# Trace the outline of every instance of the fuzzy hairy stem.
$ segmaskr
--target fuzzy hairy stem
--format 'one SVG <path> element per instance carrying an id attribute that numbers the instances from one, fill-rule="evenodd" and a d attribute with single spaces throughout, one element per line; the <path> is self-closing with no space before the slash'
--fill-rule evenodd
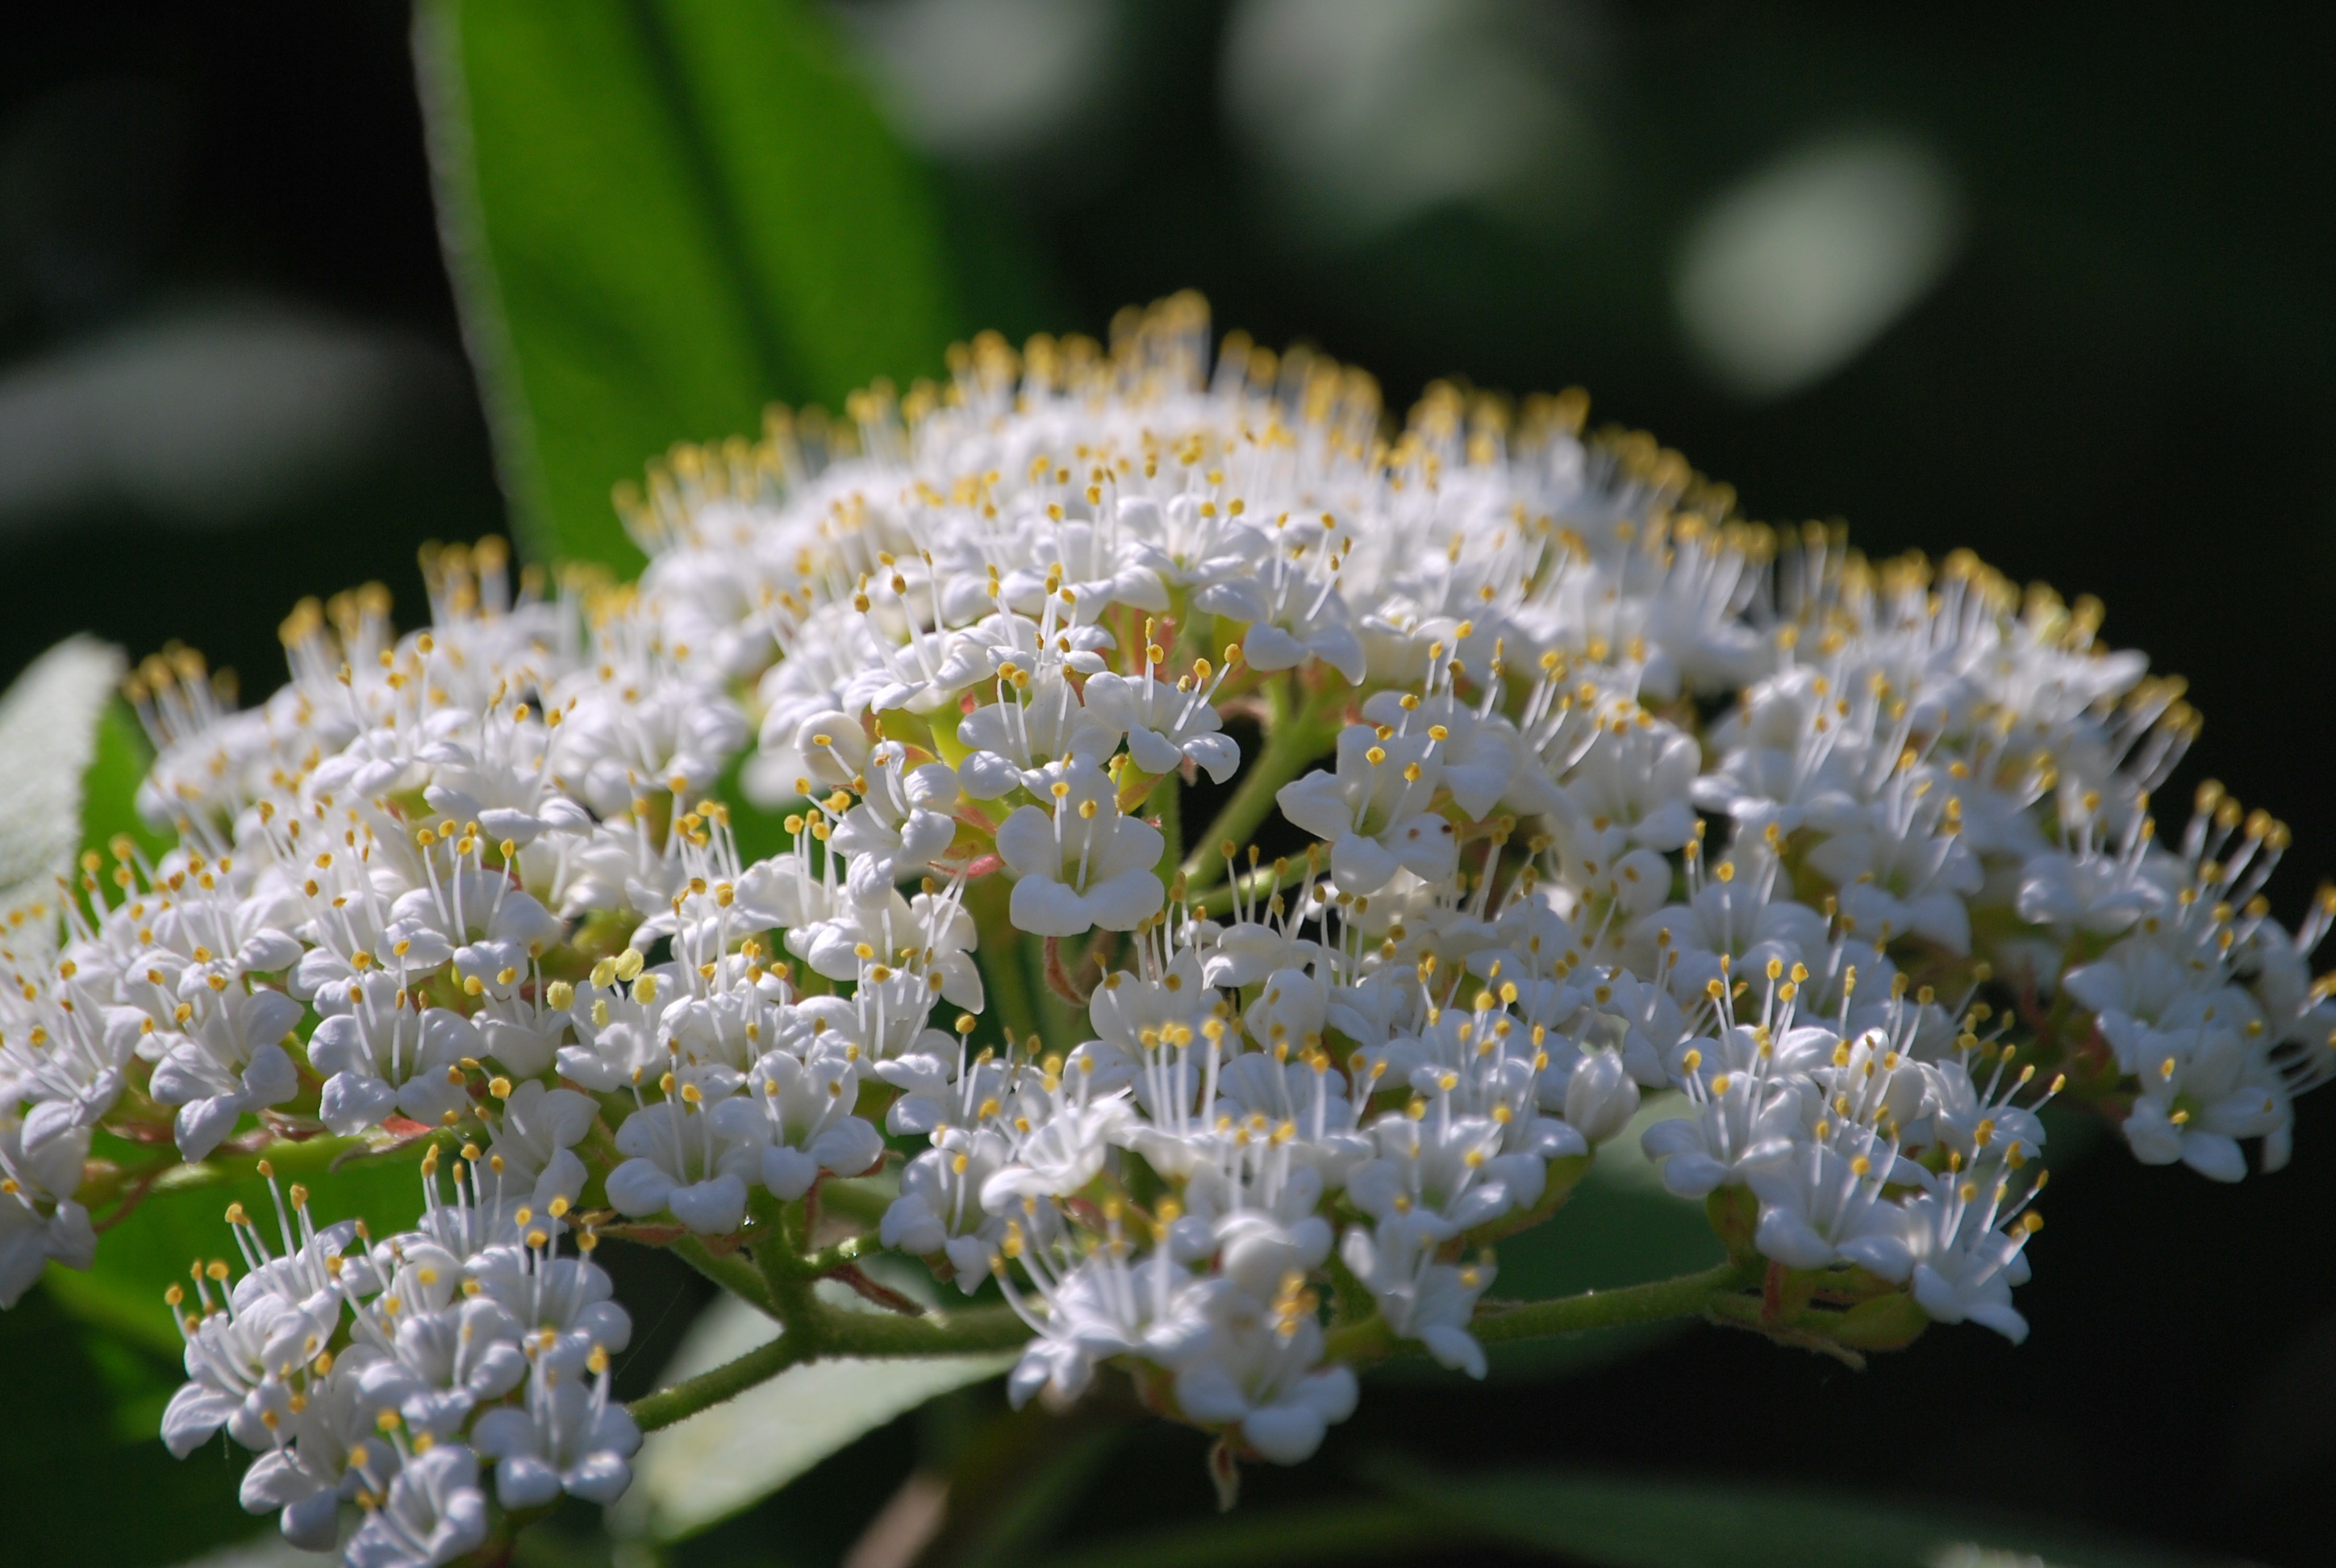
<path id="1" fill-rule="evenodd" d="M 645 1430 L 668 1426 L 742 1392 L 801 1362 L 825 1358 L 875 1359 L 977 1353 L 1016 1349 L 1029 1339 L 1028 1327 L 1009 1308 L 995 1307 L 911 1317 L 841 1310 L 812 1298 L 805 1277 L 791 1273 L 784 1297 L 775 1303 L 786 1329 L 780 1338 L 724 1366 L 634 1402 L 629 1409 Z M 1471 1327 L 1481 1342 L 1492 1344 L 1680 1318 L 1714 1315 L 1730 1297 L 1759 1282 L 1759 1269 L 1731 1262 L 1700 1272 L 1643 1284 L 1484 1310 Z M 1326 1347 L 1326 1359 L 1360 1366 L 1419 1350 L 1416 1343 L 1399 1339 L 1384 1317 L 1375 1317 L 1332 1330 Z"/>
<path id="2" fill-rule="evenodd" d="M 1485 1344 L 1540 1338 L 1601 1328 L 1704 1315 L 1713 1304 L 1758 1281 L 1758 1271 L 1730 1261 L 1696 1273 L 1612 1290 L 1595 1290 L 1481 1313 L 1472 1326 L 1474 1336 Z"/>
<path id="3" fill-rule="evenodd" d="M 109 1161 L 92 1162 L 91 1176 L 75 1196 L 93 1211 L 118 1198 L 141 1201 L 147 1196 L 251 1180 L 264 1163 L 287 1182 L 318 1177 L 365 1162 L 418 1154 L 424 1143 L 453 1147 L 460 1140 L 448 1129 L 431 1129 L 409 1138 L 394 1138 L 378 1131 L 349 1136 L 324 1134 L 303 1137 L 277 1137 L 254 1146 L 248 1140 L 264 1135 L 245 1135 L 240 1145 L 229 1143 L 204 1160 L 187 1164 L 165 1143 L 153 1161 L 121 1168 Z M 100 1230 L 128 1216 L 127 1209 L 100 1222 Z"/>
<path id="4" fill-rule="evenodd" d="M 1642 1284 L 1521 1304 L 1483 1306 L 1469 1329 L 1480 1342 L 1487 1345 L 1612 1327 L 1706 1315 L 1727 1298 L 1759 1281 L 1760 1270 L 1731 1261 L 1697 1273 Z M 1326 1343 L 1326 1359 L 1360 1366 L 1397 1356 L 1422 1352 L 1418 1342 L 1400 1339 L 1384 1317 L 1375 1317 L 1332 1330 Z"/>
<path id="5" fill-rule="evenodd" d="M 973 917 L 982 945 L 977 949 L 977 960 L 984 975 L 990 1012 L 1017 1039 L 1038 1034 L 1038 1011 L 1008 912 L 1012 881 L 1004 873 L 994 872 L 968 883 L 964 905 Z"/>
<path id="6" fill-rule="evenodd" d="M 841 1310 L 820 1300 L 813 1288 L 820 1274 L 846 1268 L 864 1250 L 861 1237 L 807 1257 L 800 1251 L 800 1224 L 808 1218 L 803 1208 L 758 1191 L 752 1198 L 747 1259 L 735 1253 L 717 1254 L 698 1237 L 684 1237 L 671 1250 L 701 1271 L 779 1321 L 780 1337 L 719 1368 L 635 1401 L 628 1407 L 645 1431 L 673 1424 L 776 1376 L 794 1364 L 824 1358 L 893 1358 L 970 1353 L 1016 1349 L 1029 1337 L 1027 1326 L 1009 1308 L 995 1307 L 954 1313 L 936 1311 L 912 1316 Z"/>
<path id="7" fill-rule="evenodd" d="M 1144 803 L 1153 809 L 1164 842 L 1158 870 L 1164 880 L 1173 881 L 1183 854 L 1182 820 L 1182 780 L 1178 770 L 1172 769 L 1153 786 Z"/>
<path id="8" fill-rule="evenodd" d="M 791 1310 L 781 1336 L 725 1365 L 633 1402 L 628 1408 L 644 1431 L 664 1427 L 731 1398 L 799 1363 L 823 1358 L 881 1359 L 989 1352 L 1015 1349 L 1028 1339 L 1028 1328 L 1007 1307 L 984 1308 L 954 1314 L 930 1313 L 919 1319 L 833 1309 L 806 1296 L 800 1299 L 801 1310 Z"/>
<path id="9" fill-rule="evenodd" d="M 723 1366 L 631 1402 L 628 1408 L 644 1432 L 672 1425 L 770 1379 L 807 1357 L 807 1347 L 801 1341 L 784 1334 Z"/>
<path id="10" fill-rule="evenodd" d="M 735 1254 L 715 1255 L 699 1237 L 686 1236 L 671 1243 L 669 1250 L 690 1266 L 724 1289 L 737 1295 L 767 1315 L 778 1316 L 771 1293 L 759 1272 L 745 1259 Z"/>

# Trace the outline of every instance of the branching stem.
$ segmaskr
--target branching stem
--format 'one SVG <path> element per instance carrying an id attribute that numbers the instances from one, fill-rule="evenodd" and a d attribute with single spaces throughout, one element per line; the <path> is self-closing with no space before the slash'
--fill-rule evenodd
<path id="1" fill-rule="evenodd" d="M 664 1427 L 731 1398 L 799 1363 L 820 1358 L 885 1359 L 993 1352 L 1016 1349 L 1028 1338 L 1028 1328 L 1007 1307 L 982 1308 L 953 1314 L 931 1313 L 919 1319 L 835 1309 L 809 1297 L 807 1289 L 797 1308 L 791 1309 L 782 1336 L 725 1365 L 634 1401 L 628 1408 L 645 1431 Z"/>
<path id="2" fill-rule="evenodd" d="M 839 1310 L 814 1298 L 804 1260 L 758 1273 L 735 1258 L 715 1258 L 694 1239 L 675 1248 L 695 1265 L 727 1285 L 733 1268 L 751 1276 L 754 1290 L 739 1292 L 782 1320 L 782 1337 L 721 1367 L 634 1402 L 629 1409 L 645 1430 L 670 1425 L 735 1396 L 803 1361 L 824 1358 L 898 1358 L 1004 1351 L 1019 1348 L 1028 1338 L 1028 1327 L 1009 1308 L 993 1307 L 913 1317 Z M 1479 1341 L 1490 1344 L 1714 1313 L 1729 1297 L 1759 1282 L 1759 1266 L 1730 1262 L 1698 1273 L 1638 1285 L 1514 1306 L 1487 1306 L 1471 1326 Z M 1331 1330 L 1326 1358 L 1358 1366 L 1419 1350 L 1416 1343 L 1399 1339 L 1384 1317 L 1376 1316 Z"/>

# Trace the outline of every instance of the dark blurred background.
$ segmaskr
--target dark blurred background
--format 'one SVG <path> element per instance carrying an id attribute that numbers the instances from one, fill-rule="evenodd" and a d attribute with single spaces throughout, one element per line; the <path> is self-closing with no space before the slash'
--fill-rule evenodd
<path id="1" fill-rule="evenodd" d="M 1938 9 L 1429 0 L 1243 0 L 1229 5 L 1051 0 L 853 0 L 834 14 L 902 134 L 928 158 L 967 234 L 1014 276 L 1005 328 L 1102 331 L 1116 307 L 1197 286 L 1225 326 L 1317 346 L 1376 373 L 1398 408 L 1437 375 L 1516 392 L 1586 385 L 1595 418 L 1650 429 L 1772 521 L 1844 517 L 1871 552 L 1971 546 L 2012 575 L 2106 599 L 2108 634 L 2187 677 L 2209 722 L 2197 754 L 2238 795 L 2294 823 L 2299 851 L 2273 891 L 2291 917 L 2336 852 L 2336 140 L 2323 46 L 2304 9 Z M 283 676 L 273 628 L 296 598 L 377 578 L 418 606 L 417 544 L 501 529 L 503 507 L 438 250 L 401 7 L 390 5 L 80 5 L 18 14 L 0 63 L 0 660 L 9 675 L 62 635 L 89 628 L 141 652 L 181 638 L 266 689 Z M 1459 1461 L 1557 1459 L 1703 1475 L 1786 1476 L 2040 1511 L 2266 1563 L 2331 1561 L 2320 1498 L 2336 1455 L 2336 1095 L 2303 1104 L 2293 1167 L 2232 1191 L 2102 1148 L 2059 1173 L 2020 1350 L 1975 1329 L 1939 1332 L 1864 1374 L 1708 1329 L 1593 1376 L 1474 1388 L 1450 1379 L 1372 1398 L 1307 1471 L 1258 1478 L 1260 1495 L 1332 1495 L 1389 1443 Z M 898 1421 L 680 1555 L 686 1563 L 830 1562 L 899 1478 L 932 1427 Z M 1199 1437 L 1159 1428 L 1126 1439 L 1127 1482 L 1073 1510 L 1071 1538 L 1206 1510 Z M 0 1422 L 0 1467 L 21 1478 L 45 1440 L 36 1410 Z M 636 1316 L 687 1318 L 687 1283 L 649 1270 Z M 11 1330 L 79 1365 L 36 1296 Z"/>

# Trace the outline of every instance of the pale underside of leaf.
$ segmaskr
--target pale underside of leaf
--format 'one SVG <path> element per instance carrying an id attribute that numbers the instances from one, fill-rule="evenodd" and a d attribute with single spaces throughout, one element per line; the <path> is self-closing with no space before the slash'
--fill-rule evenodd
<path id="1" fill-rule="evenodd" d="M 124 659 L 118 649 L 83 635 L 56 644 L 33 663 L 0 698 L 0 914 L 11 914 L 40 903 L 54 908 L 57 876 L 68 872 L 81 839 L 83 778 L 94 753 L 97 723 L 122 675 Z"/>
<path id="2" fill-rule="evenodd" d="M 611 1529 L 620 1534 L 672 1543 L 754 1505 L 859 1437 L 929 1399 L 1002 1373 L 1016 1359 L 1008 1353 L 894 1360 L 827 1359 L 797 1366 L 730 1400 L 648 1436 L 636 1463 L 636 1485 L 610 1513 Z M 707 1306 L 663 1376 L 668 1386 L 727 1362 L 778 1337 L 779 1326 L 735 1297 L 722 1296 Z"/>

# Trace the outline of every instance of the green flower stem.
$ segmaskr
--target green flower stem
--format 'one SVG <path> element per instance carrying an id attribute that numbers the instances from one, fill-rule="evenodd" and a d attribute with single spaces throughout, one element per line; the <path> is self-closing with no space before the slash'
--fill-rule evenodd
<path id="1" fill-rule="evenodd" d="M 639 1427 L 647 1432 L 667 1427 L 757 1386 L 806 1358 L 807 1347 L 799 1339 L 784 1333 L 778 1338 L 723 1366 L 636 1400 L 627 1407 Z"/>
<path id="2" fill-rule="evenodd" d="M 702 1274 L 768 1315 L 779 1316 L 773 1297 L 761 1274 L 745 1259 L 734 1253 L 726 1256 L 715 1254 L 698 1236 L 686 1236 L 671 1244 L 669 1250 Z"/>
<path id="3" fill-rule="evenodd" d="M 881 1184 L 873 1178 L 829 1179 L 821 1183 L 819 1188 L 823 1213 L 862 1223 L 872 1229 L 878 1225 L 898 1192 L 889 1183 Z"/>
<path id="4" fill-rule="evenodd" d="M 1163 880 L 1173 881 L 1183 853 L 1182 831 L 1181 797 L 1182 781 L 1178 771 L 1172 769 L 1153 784 L 1145 802 L 1157 814 L 1159 829 L 1163 838 L 1163 848 L 1159 866 Z"/>
<path id="5" fill-rule="evenodd" d="M 1249 763 L 1238 789 L 1192 849 L 1182 868 L 1190 892 L 1197 893 L 1213 884 L 1224 864 L 1219 846 L 1227 840 L 1245 843 L 1273 809 L 1279 789 L 1294 779 L 1336 739 L 1335 706 L 1329 703 L 1303 712 L 1291 712 L 1285 681 L 1269 685 L 1270 711 L 1265 746 Z"/>
<path id="6" fill-rule="evenodd" d="M 733 1397 L 802 1362 L 823 1358 L 882 1359 L 996 1352 L 1017 1349 L 1029 1339 L 1029 1329 L 1010 1308 L 998 1306 L 916 1318 L 832 1308 L 813 1296 L 804 1260 L 770 1270 L 767 1294 L 764 1278 L 736 1258 L 715 1258 L 694 1237 L 675 1246 L 685 1258 L 731 1289 L 734 1271 L 748 1275 L 739 1294 L 782 1319 L 782 1337 L 720 1368 L 634 1402 L 629 1409 L 645 1430 L 666 1427 Z M 1471 1327 L 1479 1339 L 1488 1344 L 1712 1313 L 1732 1295 L 1759 1281 L 1758 1267 L 1730 1263 L 1680 1278 L 1487 1310 Z M 1385 1319 L 1377 1316 L 1331 1331 L 1325 1358 L 1362 1366 L 1418 1349 L 1397 1339 Z"/>
<path id="7" fill-rule="evenodd" d="M 1732 1261 L 1707 1271 L 1673 1279 L 1518 1305 L 1482 1307 L 1469 1329 L 1481 1343 L 1491 1344 L 1708 1314 L 1728 1297 L 1760 1281 L 1762 1269 Z M 1365 1366 L 1395 1356 L 1419 1352 L 1417 1342 L 1400 1339 L 1384 1317 L 1376 1317 L 1333 1330 L 1327 1338 L 1325 1359 Z"/>
<path id="8" fill-rule="evenodd" d="M 986 983 L 988 1009 L 1019 1039 L 1037 1033 L 1038 1017 L 1023 957 L 1007 911 L 1012 882 L 1001 871 L 973 881 L 966 890 L 965 906 L 973 916 L 981 944 L 977 955 Z"/>
<path id="9" fill-rule="evenodd" d="M 847 1238 L 803 1260 L 803 1270 L 814 1277 L 822 1277 L 864 1256 L 872 1255 L 881 1250 L 872 1242 L 876 1239 L 866 1234 Z"/>
<path id="10" fill-rule="evenodd" d="M 918 1319 L 891 1313 L 834 1309 L 816 1303 L 822 1355 L 863 1359 L 977 1354 L 1018 1349 L 1030 1339 L 1030 1329 L 1010 1307 L 1001 1305 L 949 1312 L 934 1311 Z"/>
<path id="11" fill-rule="evenodd" d="M 1762 1268 L 1729 1262 L 1699 1272 L 1638 1285 L 1544 1300 L 1479 1315 L 1470 1329 L 1480 1342 L 1488 1344 L 1705 1314 L 1715 1302 L 1760 1281 Z"/>
<path id="12" fill-rule="evenodd" d="M 726 1400 L 801 1362 L 829 1357 L 861 1359 L 896 1358 L 991 1352 L 1016 1349 L 1028 1339 L 1029 1329 L 1008 1307 L 993 1307 L 916 1319 L 831 1308 L 810 1297 L 807 1283 L 798 1303 L 792 1303 L 786 1327 L 779 1338 L 725 1365 L 633 1402 L 628 1408 L 644 1430 L 660 1429 Z"/>
<path id="13" fill-rule="evenodd" d="M 800 1339 L 814 1333 L 817 1304 L 811 1291 L 814 1275 L 803 1251 L 809 1229 L 810 1211 L 806 1201 L 785 1202 L 761 1189 L 750 1193 L 748 1211 L 754 1223 L 748 1234 L 748 1250 L 778 1319 L 792 1329 L 801 1327 Z"/>

